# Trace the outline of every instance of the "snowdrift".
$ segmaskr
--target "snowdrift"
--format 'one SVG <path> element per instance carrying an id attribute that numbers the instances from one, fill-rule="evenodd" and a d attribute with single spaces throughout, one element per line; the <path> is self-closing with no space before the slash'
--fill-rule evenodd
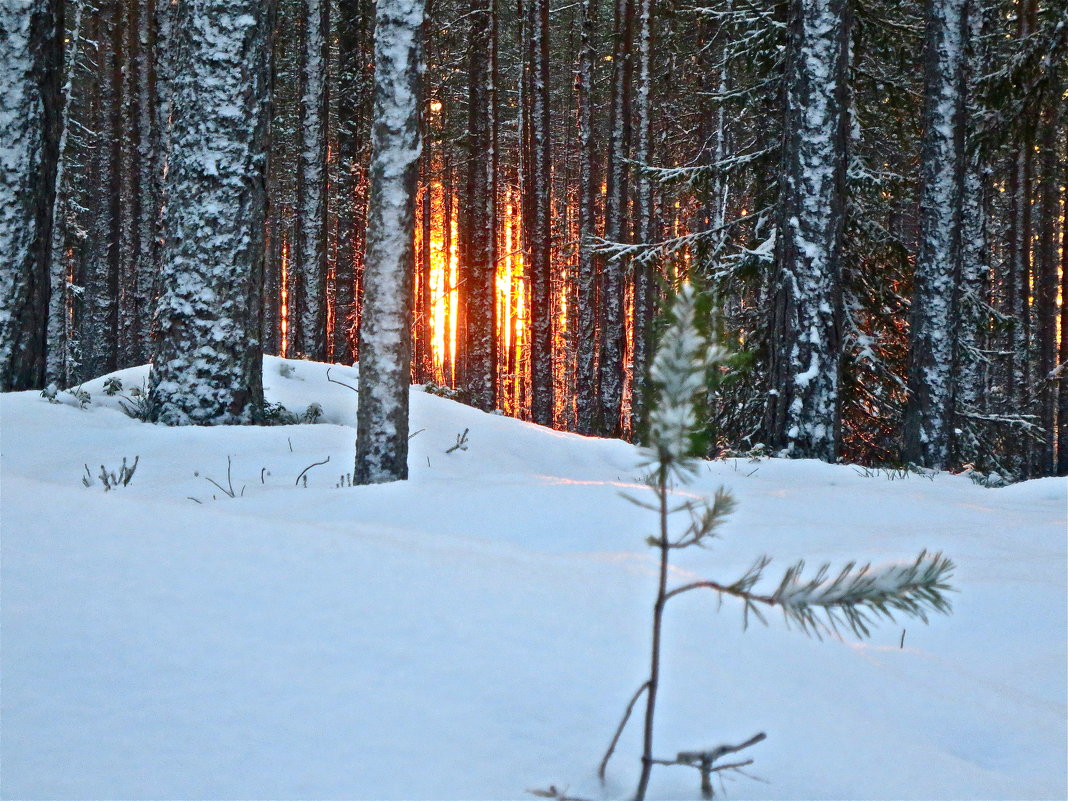
<path id="1" fill-rule="evenodd" d="M 638 773 L 639 723 L 632 719 L 601 787 L 595 769 L 627 701 L 645 677 L 654 559 L 644 543 L 656 521 L 618 495 L 641 487 L 640 454 L 624 442 L 578 437 L 486 413 L 412 389 L 411 481 L 371 487 L 346 487 L 353 460 L 355 394 L 326 378 L 327 365 L 267 358 L 264 375 L 267 397 L 297 415 L 319 403 L 318 423 L 272 427 L 172 429 L 140 423 L 121 412 L 122 395 L 145 380 L 147 367 L 121 371 L 122 394 L 106 395 L 104 378 L 88 383 L 85 409 L 68 393 L 50 403 L 35 392 L 0 395 L 2 566 L 2 787 L 3 798 L 189 798 L 504 799 L 551 784 L 590 799 L 628 797 Z M 816 461 L 740 460 L 709 462 L 685 493 L 709 494 L 726 484 L 740 505 L 711 550 L 683 554 L 674 579 L 733 578 L 763 552 L 780 562 L 910 559 L 923 548 L 943 551 L 957 562 L 953 616 L 878 628 L 871 639 L 814 641 L 775 620 L 743 630 L 739 606 L 691 592 L 669 607 L 655 747 L 665 756 L 768 733 L 750 752 L 752 777 L 727 778 L 731 798 L 1068 798 L 1066 481 L 1052 478 L 991 490 L 958 475 L 896 478 Z M 650 793 L 653 798 L 697 798 L 697 776 L 690 769 L 656 768 Z M 140 458 L 130 484 L 106 492 L 96 474 Z M 334 366 L 330 376 L 353 385 L 357 371 Z M 467 429 L 468 448 L 445 453 Z"/>

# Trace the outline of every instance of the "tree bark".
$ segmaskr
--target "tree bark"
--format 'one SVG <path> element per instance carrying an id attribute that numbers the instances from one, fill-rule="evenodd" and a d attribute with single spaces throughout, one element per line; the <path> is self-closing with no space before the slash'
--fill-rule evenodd
<path id="1" fill-rule="evenodd" d="M 536 423 L 551 426 L 554 420 L 554 386 L 552 334 L 551 261 L 552 230 L 551 221 L 551 177 L 552 173 L 549 89 L 549 0 L 528 0 L 528 31 L 527 56 L 530 72 L 530 127 L 529 131 L 530 157 L 526 188 L 527 201 L 530 205 L 530 223 L 526 267 L 530 290 L 531 419 Z"/>
<path id="2" fill-rule="evenodd" d="M 265 174 L 270 105 L 270 35 L 274 4 L 260 0 L 188 0 L 177 7 L 174 26 L 177 63 L 183 66 L 173 77 L 172 149 L 167 172 L 168 199 L 162 292 L 158 305 L 159 339 L 150 378 L 150 419 L 170 425 L 249 424 L 262 418 L 262 349 L 260 341 L 264 254 Z"/>
<path id="3" fill-rule="evenodd" d="M 496 377 L 497 351 L 496 312 L 496 156 L 494 147 L 495 111 L 496 14 L 494 0 L 472 0 L 470 7 L 471 30 L 469 44 L 466 202 L 464 219 L 465 309 L 464 352 L 466 356 L 464 383 L 469 403 L 488 412 L 497 406 Z"/>
<path id="4" fill-rule="evenodd" d="M 954 341 L 959 320 L 961 225 L 964 170 L 963 111 L 964 24 L 965 0 L 928 0 L 925 54 L 925 121 L 921 157 L 920 240 L 912 306 L 908 380 L 909 398 L 905 409 L 903 455 L 907 461 L 941 470 L 950 464 L 953 437 L 956 372 L 954 365 Z"/>
<path id="5" fill-rule="evenodd" d="M 791 456 L 835 461 L 842 439 L 839 389 L 841 366 L 841 282 L 848 130 L 848 67 L 849 15 L 847 0 L 795 0 L 789 28 L 790 39 L 787 72 L 787 103 L 780 188 L 777 266 L 770 330 L 770 387 L 766 410 L 766 426 L 769 444 Z"/>
<path id="6" fill-rule="evenodd" d="M 376 76 L 368 227 L 365 260 L 365 287 L 363 317 L 360 334 L 360 375 L 354 484 L 368 484 L 407 479 L 408 422 L 411 349 L 412 282 L 414 270 L 414 218 L 421 144 L 419 119 L 421 103 L 423 0 L 379 0 L 377 4 L 375 54 Z"/>
<path id="7" fill-rule="evenodd" d="M 0 28 L 6 33 L 5 62 L 1 68 L 5 88 L 0 94 L 0 139 L 5 150 L 3 169 L 0 173 L 0 391 L 38 388 L 44 385 L 46 366 L 52 220 L 61 118 L 61 89 L 63 58 L 63 4 L 58 0 L 36 0 L 4 5 L 0 12 Z"/>
<path id="8" fill-rule="evenodd" d="M 594 434 L 597 409 L 598 388 L 596 359 L 597 353 L 597 318 L 596 265 L 593 253 L 596 230 L 598 185 L 594 167 L 596 162 L 595 143 L 592 126 L 592 111 L 593 71 L 596 54 L 593 43 L 595 12 L 593 0 L 582 0 L 582 31 L 577 79 L 578 101 L 579 191 L 578 225 L 579 229 L 577 291 L 578 330 L 577 334 L 576 427 L 580 434 Z"/>
<path id="9" fill-rule="evenodd" d="M 627 240 L 629 158 L 631 142 L 631 112 L 630 105 L 632 73 L 633 0 L 616 0 L 611 99 L 610 141 L 605 208 L 605 239 L 614 243 L 621 243 Z M 616 258 L 602 261 L 600 347 L 598 364 L 600 388 L 596 431 L 603 436 L 620 436 L 622 432 L 622 408 L 625 368 L 626 328 L 624 314 L 626 285 L 622 260 Z"/>
<path id="10" fill-rule="evenodd" d="M 326 173 L 328 105 L 327 57 L 326 44 L 329 33 L 329 0 L 302 0 L 303 32 L 301 58 L 299 112 L 299 135 L 300 147 L 297 176 L 297 212 L 296 239 L 293 249 L 293 269 L 300 278 L 300 303 L 296 311 L 300 318 L 298 352 L 314 360 L 325 361 L 327 348 L 326 312 L 327 236 L 327 196 Z"/>

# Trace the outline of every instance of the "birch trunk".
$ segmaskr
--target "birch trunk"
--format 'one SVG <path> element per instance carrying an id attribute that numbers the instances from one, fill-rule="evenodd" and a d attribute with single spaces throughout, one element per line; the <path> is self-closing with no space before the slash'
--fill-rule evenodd
<path id="1" fill-rule="evenodd" d="M 372 134 L 373 153 L 370 169 L 370 194 L 365 265 L 364 309 L 360 333 L 360 376 L 354 484 L 368 484 L 407 479 L 412 295 L 415 207 L 421 146 L 419 118 L 421 101 L 422 37 L 424 7 L 423 0 L 378 0 L 375 39 L 376 82 Z"/>

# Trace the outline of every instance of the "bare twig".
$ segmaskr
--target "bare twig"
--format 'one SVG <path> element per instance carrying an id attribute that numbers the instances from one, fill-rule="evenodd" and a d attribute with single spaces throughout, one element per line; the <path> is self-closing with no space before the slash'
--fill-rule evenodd
<path id="1" fill-rule="evenodd" d="M 328 368 L 326 375 L 328 381 L 345 387 L 353 391 L 354 392 L 358 392 L 358 389 L 349 384 L 332 378 L 330 374 L 330 368 Z"/>
<path id="2" fill-rule="evenodd" d="M 606 770 L 608 762 L 613 753 L 615 748 L 635 705 L 642 694 L 648 690 L 649 686 L 649 681 L 645 681 L 638 689 L 630 701 L 604 756 L 600 764 L 598 771 L 598 775 L 603 784 L 605 780 Z"/>
<path id="3" fill-rule="evenodd" d="M 298 485 L 302 477 L 312 468 L 316 466 L 324 465 L 330 461 L 330 455 L 325 460 L 318 462 L 313 463 L 305 468 L 301 472 L 297 477 L 295 481 L 295 486 Z"/>
<path id="4" fill-rule="evenodd" d="M 231 475 L 232 467 L 232 460 L 229 454 L 227 458 L 228 462 L 227 474 L 228 488 L 224 487 L 213 479 L 209 477 L 205 477 L 205 479 L 214 485 L 231 498 L 235 498 L 236 494 L 233 488 Z"/>

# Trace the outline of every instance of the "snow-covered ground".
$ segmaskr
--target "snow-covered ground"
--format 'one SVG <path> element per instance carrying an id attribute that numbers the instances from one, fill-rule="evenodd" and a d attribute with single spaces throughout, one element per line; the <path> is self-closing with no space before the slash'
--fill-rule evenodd
<path id="1" fill-rule="evenodd" d="M 325 365 L 268 358 L 264 370 L 268 397 L 299 413 L 314 400 L 325 409 L 319 424 L 252 428 L 166 428 L 139 423 L 122 414 L 99 380 L 86 385 L 93 401 L 86 409 L 23 392 L 0 397 L 2 444 L 2 796 L 8 798 L 514 799 L 551 784 L 586 798 L 627 797 L 636 785 L 640 721 L 632 718 L 601 787 L 594 771 L 626 704 L 646 676 L 650 610 L 655 587 L 652 515 L 620 499 L 619 490 L 639 487 L 639 453 L 623 442 L 584 438 L 494 416 L 413 389 L 411 481 L 371 487 L 337 487 L 352 469 L 355 395 L 326 379 Z M 655 750 L 662 758 L 767 732 L 768 739 L 749 750 L 754 777 L 727 781 L 730 798 L 1068 798 L 1066 481 L 1052 478 L 989 490 L 960 475 L 896 479 L 813 461 L 709 462 L 688 492 L 709 493 L 726 484 L 740 505 L 711 550 L 681 553 L 676 577 L 734 578 L 762 552 L 777 561 L 913 558 L 923 547 L 944 551 L 957 562 L 953 616 L 881 626 L 867 642 L 809 639 L 776 620 L 744 630 L 738 605 L 692 592 L 668 608 Z M 656 798 L 697 798 L 698 776 L 684 767 L 657 767 L 650 792 Z M 131 484 L 109 492 L 80 478 L 139 456 Z M 142 368 L 120 373 L 127 389 L 146 377 Z M 206 480 L 227 486 L 227 457 L 232 463 L 233 499 Z M 304 468 L 329 456 L 330 462 L 307 471 L 307 487 L 293 484 Z M 333 368 L 332 377 L 354 383 L 353 368 Z M 467 428 L 470 447 L 445 454 Z"/>

